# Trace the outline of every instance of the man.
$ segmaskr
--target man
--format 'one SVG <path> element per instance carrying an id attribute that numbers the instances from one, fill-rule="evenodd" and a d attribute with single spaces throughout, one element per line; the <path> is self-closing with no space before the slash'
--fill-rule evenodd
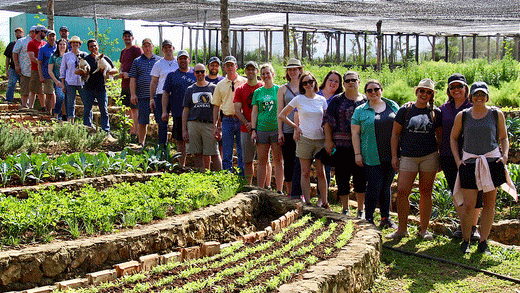
<path id="1" fill-rule="evenodd" d="M 127 112 L 127 114 L 133 122 L 132 126 L 130 129 L 130 135 L 137 135 L 137 124 L 138 114 L 137 105 L 130 102 L 131 93 L 130 92 L 130 79 L 128 73 L 131 67 L 133 61 L 137 58 L 142 55 L 143 51 L 137 45 L 133 45 L 134 36 L 131 30 L 124 30 L 122 38 L 126 47 L 121 51 L 120 58 L 120 63 L 121 63 L 119 75 L 118 77 L 122 79 L 121 86 L 121 95 L 123 99 L 123 105 L 130 108 Z"/>
<path id="2" fill-rule="evenodd" d="M 47 110 L 45 107 L 45 98 L 43 94 L 43 85 L 40 80 L 40 76 L 38 72 L 38 56 L 40 48 L 44 46 L 47 43 L 44 41 L 47 31 L 47 29 L 43 26 L 37 26 L 35 30 L 35 38 L 29 42 L 27 46 L 27 50 L 29 57 L 31 61 L 31 69 L 29 89 L 30 90 L 29 101 L 29 108 L 34 108 L 35 96 L 37 95 L 39 100 L 42 112 L 46 112 Z"/>
<path id="3" fill-rule="evenodd" d="M 21 104 L 22 108 L 26 108 L 30 105 L 28 104 L 30 91 L 29 88 L 31 72 L 31 61 L 27 49 L 28 43 L 33 40 L 36 34 L 35 32 L 36 26 L 32 26 L 29 32 L 29 36 L 18 39 L 13 49 L 13 60 L 15 65 L 15 69 L 16 73 L 20 76 L 20 86 Z"/>
<path id="4" fill-rule="evenodd" d="M 38 71 L 41 83 L 43 83 L 43 90 L 45 97 L 46 104 L 41 106 L 52 112 L 55 106 L 56 98 L 54 92 L 54 84 L 49 74 L 48 69 L 49 60 L 52 55 L 57 49 L 56 42 L 56 32 L 53 30 L 49 30 L 47 34 L 48 43 L 40 48 L 38 55 Z"/>
<path id="5" fill-rule="evenodd" d="M 137 132 L 139 144 L 144 147 L 150 114 L 150 89 L 151 77 L 150 73 L 155 63 L 161 58 L 153 53 L 154 46 L 153 45 L 151 39 L 147 38 L 142 41 L 143 54 L 140 57 L 135 59 L 133 62 L 129 72 L 130 82 L 131 103 L 138 106 L 138 125 Z"/>
<path id="6" fill-rule="evenodd" d="M 223 169 L 229 170 L 233 170 L 233 144 L 236 143 L 239 169 L 243 172 L 242 152 L 240 138 L 240 121 L 235 114 L 233 102 L 236 88 L 246 83 L 247 79 L 237 74 L 237 62 L 235 57 L 231 56 L 227 56 L 224 60 L 224 70 L 226 73 L 226 77 L 218 83 L 214 93 L 212 103 L 214 106 L 213 110 L 214 134 L 217 139 L 222 139 L 223 149 L 223 156 L 222 163 Z M 222 124 L 222 129 L 219 129 L 218 121 L 220 108 L 223 113 Z"/>
<path id="7" fill-rule="evenodd" d="M 197 64 L 194 69 L 197 82 L 187 88 L 183 103 L 182 126 L 183 140 L 188 144 L 186 152 L 194 155 L 195 163 L 195 167 L 200 169 L 205 170 L 210 168 L 210 160 L 213 162 L 213 171 L 217 171 L 221 169 L 221 162 L 218 148 L 218 144 L 213 134 L 213 106 L 211 103 L 213 93 L 216 85 L 206 80 L 206 67 L 202 64 Z M 211 158 L 203 161 L 203 156 Z"/>
<path id="8" fill-rule="evenodd" d="M 19 27 L 14 30 L 15 34 L 16 40 L 9 43 L 4 52 L 5 58 L 6 56 L 5 66 L 8 79 L 8 83 L 6 91 L 6 99 L 7 103 L 13 103 L 14 99 L 14 94 L 16 83 L 20 77 L 18 73 L 16 72 L 15 65 L 13 57 L 13 50 L 16 43 L 20 38 L 24 37 L 24 30 Z"/>
<path id="9" fill-rule="evenodd" d="M 179 67 L 174 55 L 174 48 L 170 40 L 164 40 L 162 44 L 162 52 L 165 57 L 161 59 L 156 63 L 155 63 L 150 74 L 151 75 L 150 90 L 150 108 L 154 113 L 155 119 L 158 126 L 158 144 L 163 147 L 165 147 L 167 142 L 167 120 L 166 122 L 162 120 L 162 96 L 164 83 L 168 74 L 178 69 Z"/>
<path id="10" fill-rule="evenodd" d="M 216 84 L 222 80 L 225 78 L 223 76 L 219 76 L 218 74 L 220 70 L 220 64 L 221 62 L 219 58 L 215 56 L 214 56 L 209 59 L 208 68 L 209 73 L 207 74 L 205 79 L 210 82 Z"/>
<path id="11" fill-rule="evenodd" d="M 183 109 L 182 105 L 185 95 L 186 89 L 196 81 L 193 70 L 194 69 L 189 67 L 190 59 L 188 52 L 185 50 L 180 50 L 177 55 L 177 60 L 179 68 L 175 71 L 168 74 L 163 87 L 162 102 L 162 120 L 167 123 L 169 118 L 169 114 L 170 110 L 173 120 L 173 127 L 172 136 L 177 147 L 177 151 L 181 153 L 179 160 L 180 165 L 185 167 L 186 149 L 182 134 L 182 113 Z"/>
<path id="12" fill-rule="evenodd" d="M 67 26 L 62 26 L 59 31 L 60 37 L 60 38 L 66 40 L 68 44 L 69 42 L 69 31 Z"/>
<path id="13" fill-rule="evenodd" d="M 107 97 L 105 85 L 105 78 L 102 71 L 99 71 L 94 74 L 92 74 L 97 68 L 97 62 L 95 58 L 100 55 L 97 40 L 91 39 L 87 41 L 88 50 L 91 54 L 85 57 L 85 61 L 90 65 L 90 72 L 80 72 L 83 71 L 79 69 L 75 70 L 77 74 L 85 75 L 90 74 L 89 78 L 85 83 L 83 92 L 84 96 L 83 102 L 84 106 L 83 121 L 84 125 L 92 128 L 92 107 L 95 99 L 97 98 L 99 110 L 101 115 L 100 120 L 102 129 L 107 133 L 109 139 L 111 139 L 110 132 L 109 118 L 107 108 Z M 110 75 L 114 75 L 118 73 L 118 70 L 114 66 L 112 62 L 108 56 L 104 56 L 105 60 L 113 67 L 108 73 Z"/>
<path id="14" fill-rule="evenodd" d="M 252 102 L 253 94 L 255 90 L 263 86 L 263 82 L 259 82 L 257 78 L 259 71 L 257 63 L 253 61 L 248 61 L 245 66 L 245 72 L 247 79 L 247 83 L 237 88 L 233 102 L 236 116 L 237 116 L 241 123 L 241 142 L 242 156 L 244 164 L 244 171 L 245 179 L 249 181 L 249 184 L 252 184 L 253 172 L 253 161 L 255 154 L 256 148 L 251 139 L 251 124 Z"/>

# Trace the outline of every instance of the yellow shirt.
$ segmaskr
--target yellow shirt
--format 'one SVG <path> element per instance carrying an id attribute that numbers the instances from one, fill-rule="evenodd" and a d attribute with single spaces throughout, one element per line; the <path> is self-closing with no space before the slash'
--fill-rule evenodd
<path id="1" fill-rule="evenodd" d="M 218 83 L 214 91 L 212 100 L 211 101 L 212 104 L 220 107 L 224 114 L 230 116 L 235 114 L 234 106 L 233 102 L 236 89 L 247 82 L 247 78 L 238 75 L 234 82 L 234 86 L 235 91 L 232 91 L 232 81 L 227 78 L 227 77 Z"/>

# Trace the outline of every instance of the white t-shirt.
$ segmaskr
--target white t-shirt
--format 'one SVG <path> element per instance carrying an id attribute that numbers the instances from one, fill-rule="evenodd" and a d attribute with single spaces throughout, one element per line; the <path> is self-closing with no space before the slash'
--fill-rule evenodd
<path id="1" fill-rule="evenodd" d="M 163 89 L 164 83 L 168 74 L 178 69 L 179 67 L 176 58 L 173 60 L 168 61 L 163 58 L 162 58 L 154 64 L 150 73 L 151 76 L 154 76 L 159 78 L 158 83 L 156 90 L 156 94 L 161 94 L 163 93 Z"/>
<path id="2" fill-rule="evenodd" d="M 325 97 L 317 95 L 312 99 L 300 94 L 290 101 L 288 105 L 297 109 L 299 117 L 300 124 L 299 126 L 302 131 L 302 135 L 307 138 L 312 139 L 325 139 L 324 132 L 322 126 L 322 122 L 324 114 L 327 108 L 327 103 Z"/>

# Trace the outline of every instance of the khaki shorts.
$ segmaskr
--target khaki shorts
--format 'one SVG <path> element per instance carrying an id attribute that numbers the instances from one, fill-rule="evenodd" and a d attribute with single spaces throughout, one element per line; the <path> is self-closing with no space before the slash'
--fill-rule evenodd
<path id="1" fill-rule="evenodd" d="M 242 132 L 240 133 L 241 137 L 241 142 L 242 152 L 243 162 L 245 163 L 249 163 L 253 162 L 255 156 L 256 150 L 256 148 L 251 139 L 251 133 Z"/>
<path id="2" fill-rule="evenodd" d="M 54 81 L 53 83 L 52 79 L 45 79 L 43 85 L 43 93 L 46 94 L 54 94 Z"/>
<path id="3" fill-rule="evenodd" d="M 434 172 L 438 171 L 439 167 L 439 152 L 435 152 L 429 155 L 421 157 L 401 157 L 399 167 L 399 171 L 419 172 Z"/>
<path id="4" fill-rule="evenodd" d="M 210 156 L 219 154 L 217 141 L 214 139 L 213 133 L 214 127 L 212 123 L 206 123 L 195 121 L 188 121 L 187 125 L 189 138 L 189 142 L 187 148 L 187 153 L 192 154 L 202 154 L 206 156 Z"/>
<path id="5" fill-rule="evenodd" d="M 29 87 L 30 81 L 30 77 L 27 77 L 23 75 L 21 75 L 20 78 L 20 95 L 24 96 L 29 95 L 30 91 Z"/>
<path id="6" fill-rule="evenodd" d="M 316 140 L 307 138 L 300 135 L 300 139 L 297 143 L 296 150 L 296 156 L 301 159 L 313 159 L 316 154 L 324 147 L 325 139 L 320 139 Z"/>
<path id="7" fill-rule="evenodd" d="M 31 73 L 30 82 L 29 86 L 30 92 L 33 92 L 39 94 L 43 94 L 43 85 L 40 81 L 38 71 L 32 70 Z"/>

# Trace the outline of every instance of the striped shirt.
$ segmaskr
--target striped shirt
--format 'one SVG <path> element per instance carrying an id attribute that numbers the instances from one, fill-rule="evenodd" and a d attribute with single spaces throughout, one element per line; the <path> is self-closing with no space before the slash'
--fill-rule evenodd
<path id="1" fill-rule="evenodd" d="M 143 54 L 141 56 L 133 60 L 131 67 L 129 71 L 129 78 L 136 78 L 136 94 L 139 99 L 149 99 L 150 95 L 151 71 L 154 65 L 160 58 L 160 57 L 154 54 L 149 58 L 145 57 L 147 56 Z"/>

